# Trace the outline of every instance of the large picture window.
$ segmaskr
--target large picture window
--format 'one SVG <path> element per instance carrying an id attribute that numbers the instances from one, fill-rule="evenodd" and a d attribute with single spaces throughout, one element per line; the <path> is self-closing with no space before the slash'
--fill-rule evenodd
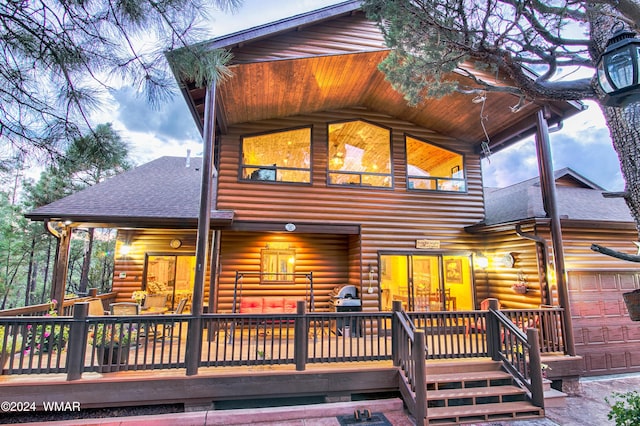
<path id="1" fill-rule="evenodd" d="M 240 177 L 245 180 L 302 183 L 311 183 L 311 128 L 303 128 L 253 136 L 242 137 L 242 155 Z"/>
<path id="2" fill-rule="evenodd" d="M 330 124 L 328 128 L 329 141 L 328 156 L 329 183 L 335 185 L 346 185 L 384 187 L 392 187 L 390 130 L 359 120 L 347 122 Z"/>
<path id="3" fill-rule="evenodd" d="M 407 136 L 406 141 L 408 189 L 421 190 L 445 191 L 466 192 L 466 182 L 464 170 L 464 159 L 462 155 L 439 147 L 429 143 Z"/>

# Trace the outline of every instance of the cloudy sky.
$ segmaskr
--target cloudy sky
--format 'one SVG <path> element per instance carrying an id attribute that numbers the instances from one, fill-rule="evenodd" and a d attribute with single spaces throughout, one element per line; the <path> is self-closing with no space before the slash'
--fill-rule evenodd
<path id="1" fill-rule="evenodd" d="M 202 141 L 181 95 L 177 95 L 173 101 L 162 105 L 160 110 L 152 110 L 143 98 L 138 97 L 132 90 L 124 88 L 113 94 L 113 103 L 101 122 L 110 121 L 130 145 L 131 154 L 137 164 L 141 164 L 164 155 L 184 156 L 189 148 L 194 156 L 202 153 Z M 599 107 L 592 103 L 588 103 L 589 109 L 566 121 L 562 130 L 550 135 L 554 169 L 569 167 L 607 190 L 620 192 L 624 187 L 618 161 Z M 217 13 L 213 17 L 211 37 L 220 36 L 339 2 L 335 0 L 299 0 L 295 2 L 282 2 L 278 0 L 244 0 L 242 8 L 234 14 Z M 534 141 L 529 139 L 492 155 L 483 163 L 484 185 L 501 187 L 534 177 L 538 174 Z"/>

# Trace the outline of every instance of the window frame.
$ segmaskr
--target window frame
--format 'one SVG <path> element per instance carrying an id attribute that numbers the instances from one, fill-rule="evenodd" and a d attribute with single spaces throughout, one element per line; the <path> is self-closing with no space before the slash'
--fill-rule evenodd
<path id="1" fill-rule="evenodd" d="M 326 122 L 326 164 L 326 178 L 327 186 L 350 188 L 365 188 L 370 189 L 393 190 L 395 185 L 394 168 L 393 132 L 392 128 L 372 121 L 361 118 L 353 118 L 349 119 Z M 330 126 L 345 123 L 356 122 L 358 121 L 386 130 L 389 135 L 389 173 L 366 172 L 345 170 L 331 170 L 331 158 L 329 155 L 331 149 L 329 137 L 330 135 Z M 381 186 L 362 184 L 364 176 L 376 177 L 377 176 L 390 178 L 390 182 L 389 186 Z M 349 175 L 356 176 L 359 183 L 334 183 L 330 180 L 332 175 Z"/>
<path id="2" fill-rule="evenodd" d="M 243 182 L 265 183 L 270 184 L 299 185 L 303 185 L 308 186 L 312 185 L 313 177 L 313 125 L 304 125 L 295 127 L 284 128 L 249 134 L 244 134 L 240 136 L 238 167 L 238 181 Z M 290 167 L 271 165 L 250 165 L 244 164 L 244 142 L 246 138 L 250 138 L 281 133 L 285 133 L 305 129 L 309 130 L 309 168 Z M 282 181 L 278 180 L 278 171 L 292 171 L 307 172 L 309 176 L 309 182 L 295 181 Z M 260 171 L 273 172 L 273 179 L 253 179 L 250 177 L 244 177 L 247 169 L 255 169 L 253 173 Z"/>
<path id="3" fill-rule="evenodd" d="M 296 254 L 296 250 L 293 248 L 262 248 L 260 251 L 260 284 L 295 284 Z M 286 255 L 285 263 L 290 264 L 289 259 L 293 258 L 292 266 L 287 268 L 287 272 L 265 272 L 267 265 L 267 255 L 276 256 L 276 265 L 281 265 L 280 258 Z M 274 279 L 268 279 L 267 276 L 275 276 Z"/>
<path id="4" fill-rule="evenodd" d="M 466 166 L 466 159 L 464 154 L 460 152 L 430 141 L 405 132 L 404 137 L 405 163 L 406 179 L 406 187 L 407 191 L 429 192 L 439 193 L 460 194 L 466 194 L 468 191 L 467 171 Z M 462 166 L 462 178 L 456 178 L 440 176 L 421 176 L 409 174 L 409 158 L 407 147 L 408 138 L 411 138 L 419 142 L 424 143 L 445 151 L 458 155 L 461 159 L 461 163 L 458 167 Z M 435 189 L 411 187 L 411 180 L 429 181 L 434 183 Z M 453 182 L 461 182 L 464 188 L 463 190 L 439 189 L 442 184 L 450 183 Z"/>

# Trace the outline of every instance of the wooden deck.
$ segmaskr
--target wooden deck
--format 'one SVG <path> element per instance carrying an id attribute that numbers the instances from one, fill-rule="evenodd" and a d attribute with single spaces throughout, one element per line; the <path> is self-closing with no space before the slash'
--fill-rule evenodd
<path id="1" fill-rule="evenodd" d="M 11 357 L 0 380 L 0 390 L 17 401 L 21 398 L 73 398 L 86 407 L 181 403 L 186 408 L 209 409 L 219 401 L 289 398 L 294 395 L 332 401 L 339 401 L 391 393 L 401 395 L 411 413 L 423 419 L 427 400 L 425 378 L 429 373 L 429 365 L 439 359 L 458 362 L 453 373 L 477 359 L 486 359 L 491 355 L 534 394 L 542 397 L 542 388 L 533 392 L 528 375 L 541 369 L 528 367 L 540 362 L 540 343 L 544 341 L 540 330 L 529 329 L 526 335 L 518 328 L 524 318 L 544 319 L 548 313 L 539 311 L 507 313 L 492 311 L 406 313 L 402 311 L 387 312 L 305 313 L 284 315 L 208 314 L 199 319 L 189 315 L 126 316 L 29 318 L 0 318 L 0 325 L 11 333 L 27 336 L 25 349 Z M 103 340 L 97 338 L 107 329 L 119 331 Z M 127 349 L 117 344 L 128 337 L 132 342 Z M 482 327 L 471 327 L 478 323 L 490 324 L 490 334 Z M 198 365 L 195 371 L 189 365 L 195 359 Z M 102 352 L 107 352 L 109 361 L 104 361 Z M 557 316 L 551 316 L 552 323 L 557 324 Z M 33 391 L 33 382 L 38 382 L 37 391 Z"/>

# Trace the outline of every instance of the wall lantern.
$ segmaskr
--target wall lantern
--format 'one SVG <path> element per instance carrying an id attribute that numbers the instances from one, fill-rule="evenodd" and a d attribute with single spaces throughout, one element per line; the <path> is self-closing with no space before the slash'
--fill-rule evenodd
<path id="1" fill-rule="evenodd" d="M 119 252 L 121 257 L 125 257 L 129 255 L 131 251 L 131 245 L 124 243 L 120 246 Z"/>
<path id="2" fill-rule="evenodd" d="M 640 39 L 635 38 L 635 33 L 622 29 L 618 29 L 607 42 L 606 49 L 598 60 L 597 73 L 599 85 L 606 94 L 603 100 L 606 106 L 622 107 L 630 103 L 640 101 Z"/>
<path id="3" fill-rule="evenodd" d="M 477 268 L 483 269 L 487 269 L 489 265 L 489 258 L 483 255 L 478 255 L 476 256 L 475 257 L 475 264 Z"/>

